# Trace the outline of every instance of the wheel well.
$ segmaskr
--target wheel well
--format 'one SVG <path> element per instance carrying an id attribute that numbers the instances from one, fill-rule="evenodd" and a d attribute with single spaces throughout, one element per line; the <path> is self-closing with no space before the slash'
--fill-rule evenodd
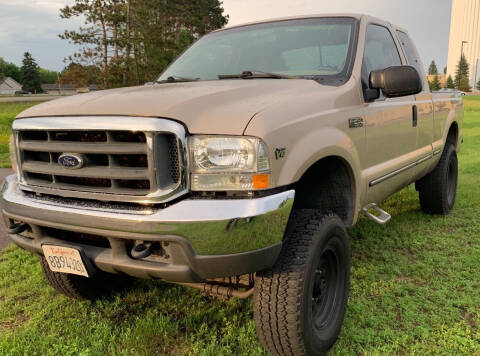
<path id="1" fill-rule="evenodd" d="M 294 208 L 313 209 L 317 209 L 324 213 L 333 213 L 338 215 L 344 222 L 346 226 L 350 226 L 353 222 L 354 210 L 354 181 L 353 174 L 349 165 L 341 157 L 327 157 L 318 161 L 309 168 L 295 185 L 296 193 Z"/>
<path id="2" fill-rule="evenodd" d="M 458 144 L 458 124 L 455 122 L 454 121 L 450 127 L 447 137 L 446 142 L 449 143 L 453 144 L 456 148 Z"/>

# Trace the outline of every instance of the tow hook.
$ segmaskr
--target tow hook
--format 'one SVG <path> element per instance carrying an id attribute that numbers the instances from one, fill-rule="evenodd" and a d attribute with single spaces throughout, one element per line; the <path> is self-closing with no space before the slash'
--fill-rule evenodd
<path id="1" fill-rule="evenodd" d="M 137 244 L 131 249 L 131 254 L 132 258 L 137 259 L 141 259 L 146 258 L 151 255 L 152 251 L 152 243 L 150 242 L 141 242 Z"/>
<path id="2" fill-rule="evenodd" d="M 14 235 L 19 234 L 25 231 L 29 226 L 28 224 L 19 222 L 21 223 L 12 224 L 8 229 L 8 234 L 10 234 Z"/>

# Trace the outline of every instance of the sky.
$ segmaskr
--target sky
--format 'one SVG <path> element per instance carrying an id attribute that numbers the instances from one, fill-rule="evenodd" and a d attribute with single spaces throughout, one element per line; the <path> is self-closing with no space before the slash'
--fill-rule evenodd
<path id="1" fill-rule="evenodd" d="M 223 0 L 223 6 L 226 14 L 230 16 L 229 26 L 252 21 L 280 17 L 309 14 L 342 13 L 349 12 L 369 14 L 391 22 L 396 25 L 407 29 L 416 43 L 423 61 L 426 67 L 434 58 L 441 72 L 447 62 L 451 5 L 451 0 L 275 0 Z M 59 18 L 59 9 L 67 4 L 71 4 L 74 0 L 0 0 L 0 57 L 21 66 L 24 51 L 29 51 L 41 67 L 53 70 L 61 70 L 65 65 L 63 59 L 74 53 L 76 47 L 57 37 L 67 29 L 78 28 L 82 22 L 78 20 L 64 20 Z"/>

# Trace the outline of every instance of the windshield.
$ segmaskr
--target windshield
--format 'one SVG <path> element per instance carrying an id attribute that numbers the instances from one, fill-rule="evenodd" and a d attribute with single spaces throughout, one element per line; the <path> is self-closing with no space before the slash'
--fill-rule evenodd
<path id="1" fill-rule="evenodd" d="M 241 74 L 247 71 L 271 73 L 288 76 L 297 76 L 311 78 L 349 76 L 348 71 L 353 51 L 354 37 L 357 21 L 352 18 L 316 18 L 310 19 L 281 21 L 241 27 L 215 32 L 204 37 L 195 43 L 182 55 L 160 76 L 159 81 L 166 81 L 173 78 L 188 78 L 194 80 L 218 80 L 220 76 Z"/>

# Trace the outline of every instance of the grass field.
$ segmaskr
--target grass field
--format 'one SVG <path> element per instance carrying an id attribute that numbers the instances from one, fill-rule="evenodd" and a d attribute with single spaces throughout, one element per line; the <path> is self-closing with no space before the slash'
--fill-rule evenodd
<path id="1" fill-rule="evenodd" d="M 9 150 L 8 146 L 9 138 L 11 134 L 11 125 L 14 118 L 17 114 L 26 109 L 30 107 L 39 104 L 34 102 L 20 102 L 18 103 L 0 103 L 0 168 L 6 168 L 11 167 L 9 156 Z"/>
<path id="2" fill-rule="evenodd" d="M 351 296 L 346 318 L 339 341 L 331 351 L 332 355 L 362 354 L 367 355 L 399 354 L 438 355 L 480 355 L 480 97 L 467 97 L 464 138 L 465 143 L 459 156 L 460 176 L 456 207 L 447 217 L 425 215 L 420 212 L 417 195 L 413 186 L 397 194 L 381 205 L 394 216 L 386 226 L 381 226 L 362 218 L 356 227 L 350 230 L 353 263 Z M 37 258 L 11 245 L 0 258 L 0 355 L 50 354 L 75 355 L 164 355 L 260 355 L 264 353 L 255 336 L 251 300 L 213 301 L 200 295 L 197 291 L 160 282 L 137 281 L 132 290 L 94 303 L 69 300 L 50 289 L 43 278 Z M 15 113 L 30 104 L 0 105 L 0 123 L 3 137 L 7 138 L 9 125 Z M 8 164 L 6 149 L 2 138 L 3 164 Z"/>

